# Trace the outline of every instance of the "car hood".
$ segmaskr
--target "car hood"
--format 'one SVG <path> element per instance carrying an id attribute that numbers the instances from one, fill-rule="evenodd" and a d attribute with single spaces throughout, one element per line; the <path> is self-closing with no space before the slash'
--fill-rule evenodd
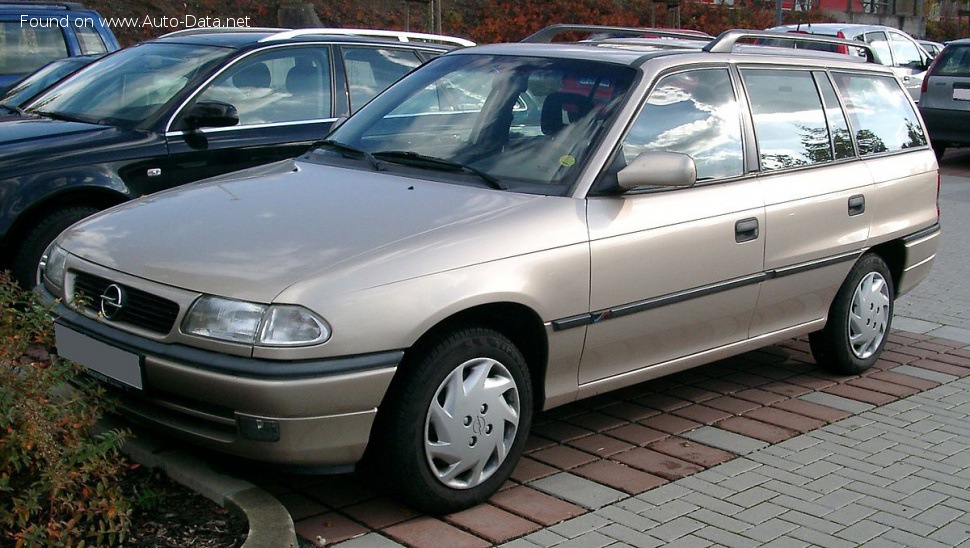
<path id="1" fill-rule="evenodd" d="M 39 116 L 29 115 L 4 118 L 0 127 L 0 168 L 15 164 L 25 165 L 33 162 L 35 158 L 45 158 L 46 162 L 52 155 L 62 151 L 66 152 L 75 151 L 81 148 L 88 150 L 94 149 L 106 138 L 115 138 L 120 130 L 116 128 L 85 123 L 61 121 Z"/>
<path id="2" fill-rule="evenodd" d="M 532 216 L 527 210 L 554 199 L 573 216 L 582 214 L 576 200 L 528 195 L 345 168 L 287 161 L 170 190 L 122 205 L 77 224 L 61 236 L 61 245 L 69 252 L 106 267 L 165 284 L 194 291 L 259 302 L 271 302 L 289 286 L 308 279 L 325 279 L 329 291 L 346 292 L 532 251 L 541 246 L 567 245 L 554 225 L 525 235 L 523 222 Z M 578 241 L 582 236 L 573 233 L 567 238 Z"/>

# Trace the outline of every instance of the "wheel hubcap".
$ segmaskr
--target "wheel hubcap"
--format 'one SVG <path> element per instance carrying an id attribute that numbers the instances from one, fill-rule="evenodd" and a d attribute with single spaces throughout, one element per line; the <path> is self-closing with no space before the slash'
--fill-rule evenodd
<path id="1" fill-rule="evenodd" d="M 879 347 L 885 337 L 890 313 L 890 298 L 888 285 L 884 277 L 877 272 L 870 272 L 861 281 L 854 292 L 849 317 L 848 337 L 853 354 L 860 359 L 866 359 L 872 356 Z"/>
<path id="2" fill-rule="evenodd" d="M 462 489 L 472 488 L 487 480 L 505 460 L 516 437 L 520 413 L 520 402 L 515 381 L 505 366 L 491 358 L 476 358 L 459 365 L 440 384 L 433 398 L 426 418 L 424 447 L 427 461 L 438 480 L 451 488 Z"/>

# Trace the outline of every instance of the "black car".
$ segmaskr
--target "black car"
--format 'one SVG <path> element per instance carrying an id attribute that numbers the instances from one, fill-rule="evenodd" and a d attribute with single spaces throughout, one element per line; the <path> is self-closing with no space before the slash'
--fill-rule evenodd
<path id="1" fill-rule="evenodd" d="M 284 31 L 182 31 L 111 54 L 43 93 L 24 108 L 28 116 L 0 123 L 0 268 L 10 268 L 23 287 L 33 286 L 44 249 L 64 228 L 91 214 L 133 198 L 200 179 L 300 155 L 328 133 L 335 120 L 348 115 L 419 64 L 469 41 L 409 33 L 316 29 Z M 435 37 L 446 44 L 420 41 Z"/>
<path id="2" fill-rule="evenodd" d="M 101 57 L 101 53 L 56 59 L 50 62 L 16 82 L 0 99 L 0 120 L 13 116 L 20 116 L 24 114 L 21 107 L 29 103 L 42 92 Z"/>

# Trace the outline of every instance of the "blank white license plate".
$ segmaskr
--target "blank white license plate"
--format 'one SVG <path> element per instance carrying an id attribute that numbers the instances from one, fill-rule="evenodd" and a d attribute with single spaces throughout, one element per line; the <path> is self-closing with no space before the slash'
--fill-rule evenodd
<path id="1" fill-rule="evenodd" d="M 970 101 L 970 89 L 961 89 L 953 88 L 953 100 L 959 100 Z"/>
<path id="2" fill-rule="evenodd" d="M 55 324 L 55 335 L 58 356 L 85 366 L 93 376 L 110 384 L 118 384 L 142 390 L 143 386 L 140 359 L 138 355 L 116 348 L 68 328 L 59 324 Z"/>

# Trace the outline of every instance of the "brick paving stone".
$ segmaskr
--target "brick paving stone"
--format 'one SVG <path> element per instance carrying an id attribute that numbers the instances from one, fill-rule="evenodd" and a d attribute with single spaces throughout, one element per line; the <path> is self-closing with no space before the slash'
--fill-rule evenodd
<path id="1" fill-rule="evenodd" d="M 578 475 L 633 495 L 641 493 L 667 483 L 666 479 L 659 477 L 611 460 L 601 459 L 574 469 L 572 472 Z"/>
<path id="2" fill-rule="evenodd" d="M 847 384 L 874 391 L 888 394 L 900 398 L 909 396 L 920 392 L 921 390 L 911 387 L 881 380 L 871 377 L 862 378 L 848 381 Z"/>
<path id="3" fill-rule="evenodd" d="M 774 381 L 774 379 L 745 371 L 741 371 L 722 377 L 723 380 L 734 383 L 743 385 L 749 387 L 757 387 Z"/>
<path id="4" fill-rule="evenodd" d="M 954 353 L 949 354 L 942 354 L 934 356 L 932 360 L 964 368 L 970 368 L 970 358 L 963 356 L 957 355 Z"/>
<path id="5" fill-rule="evenodd" d="M 696 386 L 716 393 L 722 395 L 729 395 L 749 388 L 748 386 L 739 383 L 733 382 L 723 379 L 711 379 L 697 384 Z"/>
<path id="6" fill-rule="evenodd" d="M 916 367 L 938 372 L 959 377 L 964 377 L 970 375 L 970 369 L 931 359 L 921 359 L 908 364 Z"/>
<path id="7" fill-rule="evenodd" d="M 643 425 L 669 434 L 676 435 L 701 426 L 700 423 L 672 415 L 667 414 L 664 414 L 637 421 Z"/>
<path id="8" fill-rule="evenodd" d="M 859 401 L 876 405 L 883 405 L 899 399 L 890 395 L 853 386 L 843 385 L 836 385 L 823 390 L 823 392 L 832 394 Z"/>
<path id="9" fill-rule="evenodd" d="M 695 404 L 675 410 L 671 413 L 678 416 L 703 424 L 709 425 L 734 415 L 702 404 Z"/>
<path id="10" fill-rule="evenodd" d="M 389 498 L 382 497 L 346 508 L 341 511 L 354 519 L 374 529 L 381 529 L 413 518 L 420 514 L 409 508 Z"/>
<path id="11" fill-rule="evenodd" d="M 607 431 L 604 434 L 628 442 L 637 446 L 643 446 L 668 437 L 670 434 L 638 424 L 631 424 Z"/>
<path id="12" fill-rule="evenodd" d="M 584 514 L 586 510 L 581 507 L 551 496 L 526 486 L 519 486 L 494 494 L 488 502 L 532 521 L 548 526 L 572 517 Z"/>
<path id="13" fill-rule="evenodd" d="M 927 341 L 921 341 L 911 345 L 913 347 L 932 351 L 938 353 L 943 353 L 957 347 L 958 346 L 954 346 L 945 344 L 939 344 L 931 340 Z"/>
<path id="14" fill-rule="evenodd" d="M 572 468 L 593 461 L 596 457 L 580 450 L 565 446 L 559 445 L 540 450 L 529 454 L 530 457 L 549 465 L 563 470 Z"/>
<path id="15" fill-rule="evenodd" d="M 785 382 L 793 384 L 812 390 L 820 390 L 838 383 L 838 381 L 830 377 L 822 377 L 814 375 L 806 375 L 804 374 L 788 378 Z"/>
<path id="16" fill-rule="evenodd" d="M 532 428 L 532 433 L 549 439 L 558 442 L 563 442 L 592 434 L 591 430 L 584 428 L 562 421 L 556 421 L 554 422 L 537 425 Z"/>
<path id="17" fill-rule="evenodd" d="M 445 520 L 493 543 L 501 543 L 534 532 L 542 527 L 535 523 L 488 504 L 481 504 L 466 510 L 445 516 Z"/>
<path id="18" fill-rule="evenodd" d="M 396 542 L 376 532 L 372 532 L 340 543 L 341 548 L 405 548 L 402 544 Z"/>
<path id="19" fill-rule="evenodd" d="M 625 493 L 571 473 L 565 472 L 541 479 L 528 484 L 532 487 L 572 503 L 591 509 L 597 509 L 627 497 Z"/>
<path id="20" fill-rule="evenodd" d="M 771 407 L 765 407 L 745 413 L 744 417 L 774 425 L 780 427 L 804 433 L 821 427 L 825 425 L 824 421 L 793 413 L 784 410 Z"/>
<path id="21" fill-rule="evenodd" d="M 635 445 L 608 435 L 600 434 L 589 436 L 568 442 L 568 445 L 597 456 L 602 457 L 607 457 L 620 452 L 632 449 Z"/>
<path id="22" fill-rule="evenodd" d="M 772 443 L 777 443 L 796 436 L 797 432 L 744 417 L 733 417 L 717 423 L 717 427 L 734 433 Z"/>
<path id="23" fill-rule="evenodd" d="M 735 415 L 739 415 L 745 412 L 758 408 L 761 404 L 730 396 L 722 396 L 705 402 L 704 405 Z"/>
<path id="24" fill-rule="evenodd" d="M 635 399 L 636 403 L 664 412 L 667 412 L 683 406 L 690 405 L 689 401 L 662 394 L 651 394 Z"/>
<path id="25" fill-rule="evenodd" d="M 299 493 L 293 492 L 289 492 L 275 496 L 278 500 L 287 510 L 294 520 L 298 520 L 327 512 L 329 508 L 312 499 Z"/>
<path id="26" fill-rule="evenodd" d="M 735 397 L 763 405 L 769 405 L 787 398 L 785 396 L 759 388 L 751 388 L 753 389 L 742 390 L 732 395 Z"/>
<path id="27" fill-rule="evenodd" d="M 871 375 L 870 378 L 894 383 L 899 385 L 908 386 L 924 391 L 938 386 L 940 383 L 930 380 L 911 376 L 893 371 L 881 371 Z"/>
<path id="28" fill-rule="evenodd" d="M 350 539 L 371 532 L 367 528 L 355 522 L 344 516 L 334 512 L 323 514 L 300 520 L 295 520 L 295 527 L 297 534 L 307 539 L 311 539 L 321 545 L 335 543 Z"/>
<path id="29" fill-rule="evenodd" d="M 620 426 L 629 422 L 619 418 L 599 412 L 593 411 L 584 413 L 566 419 L 571 423 L 594 432 L 599 432 Z"/>
<path id="30" fill-rule="evenodd" d="M 793 398 L 813 391 L 814 390 L 788 382 L 787 381 L 779 381 L 760 387 L 764 390 L 783 396 L 790 398 Z"/>
<path id="31" fill-rule="evenodd" d="M 701 466 L 645 448 L 638 448 L 615 455 L 613 459 L 638 469 L 669 480 L 681 478 L 703 470 Z"/>
<path id="32" fill-rule="evenodd" d="M 557 445 L 557 442 L 534 434 L 535 433 L 530 433 L 529 438 L 528 436 L 523 452 L 528 453 Z"/>
<path id="33" fill-rule="evenodd" d="M 797 414 L 831 423 L 843 419 L 852 415 L 851 413 L 843 410 L 814 403 L 800 399 L 789 399 L 774 404 L 773 407 Z"/>
<path id="34" fill-rule="evenodd" d="M 719 396 L 718 392 L 714 392 L 696 386 L 686 385 L 682 385 L 666 391 L 666 394 L 675 398 L 687 400 L 696 404 L 713 398 Z"/>
<path id="35" fill-rule="evenodd" d="M 527 456 L 523 456 L 516 466 L 511 475 L 512 480 L 522 483 L 526 483 L 558 472 L 559 469 L 533 459 Z"/>
<path id="36" fill-rule="evenodd" d="M 385 529 L 383 533 L 404 544 L 418 548 L 438 548 L 442 546 L 469 548 L 482 547 L 487 547 L 491 544 L 484 540 L 437 519 L 429 517 L 421 517 Z"/>
<path id="37" fill-rule="evenodd" d="M 635 421 L 658 414 L 658 410 L 654 409 L 631 402 L 624 401 L 599 409 L 602 413 L 618 417 L 628 421 Z"/>
<path id="38" fill-rule="evenodd" d="M 688 439 L 677 437 L 671 437 L 648 446 L 648 448 L 698 465 L 703 467 L 708 468 L 735 458 L 736 454 L 702 444 Z"/>

